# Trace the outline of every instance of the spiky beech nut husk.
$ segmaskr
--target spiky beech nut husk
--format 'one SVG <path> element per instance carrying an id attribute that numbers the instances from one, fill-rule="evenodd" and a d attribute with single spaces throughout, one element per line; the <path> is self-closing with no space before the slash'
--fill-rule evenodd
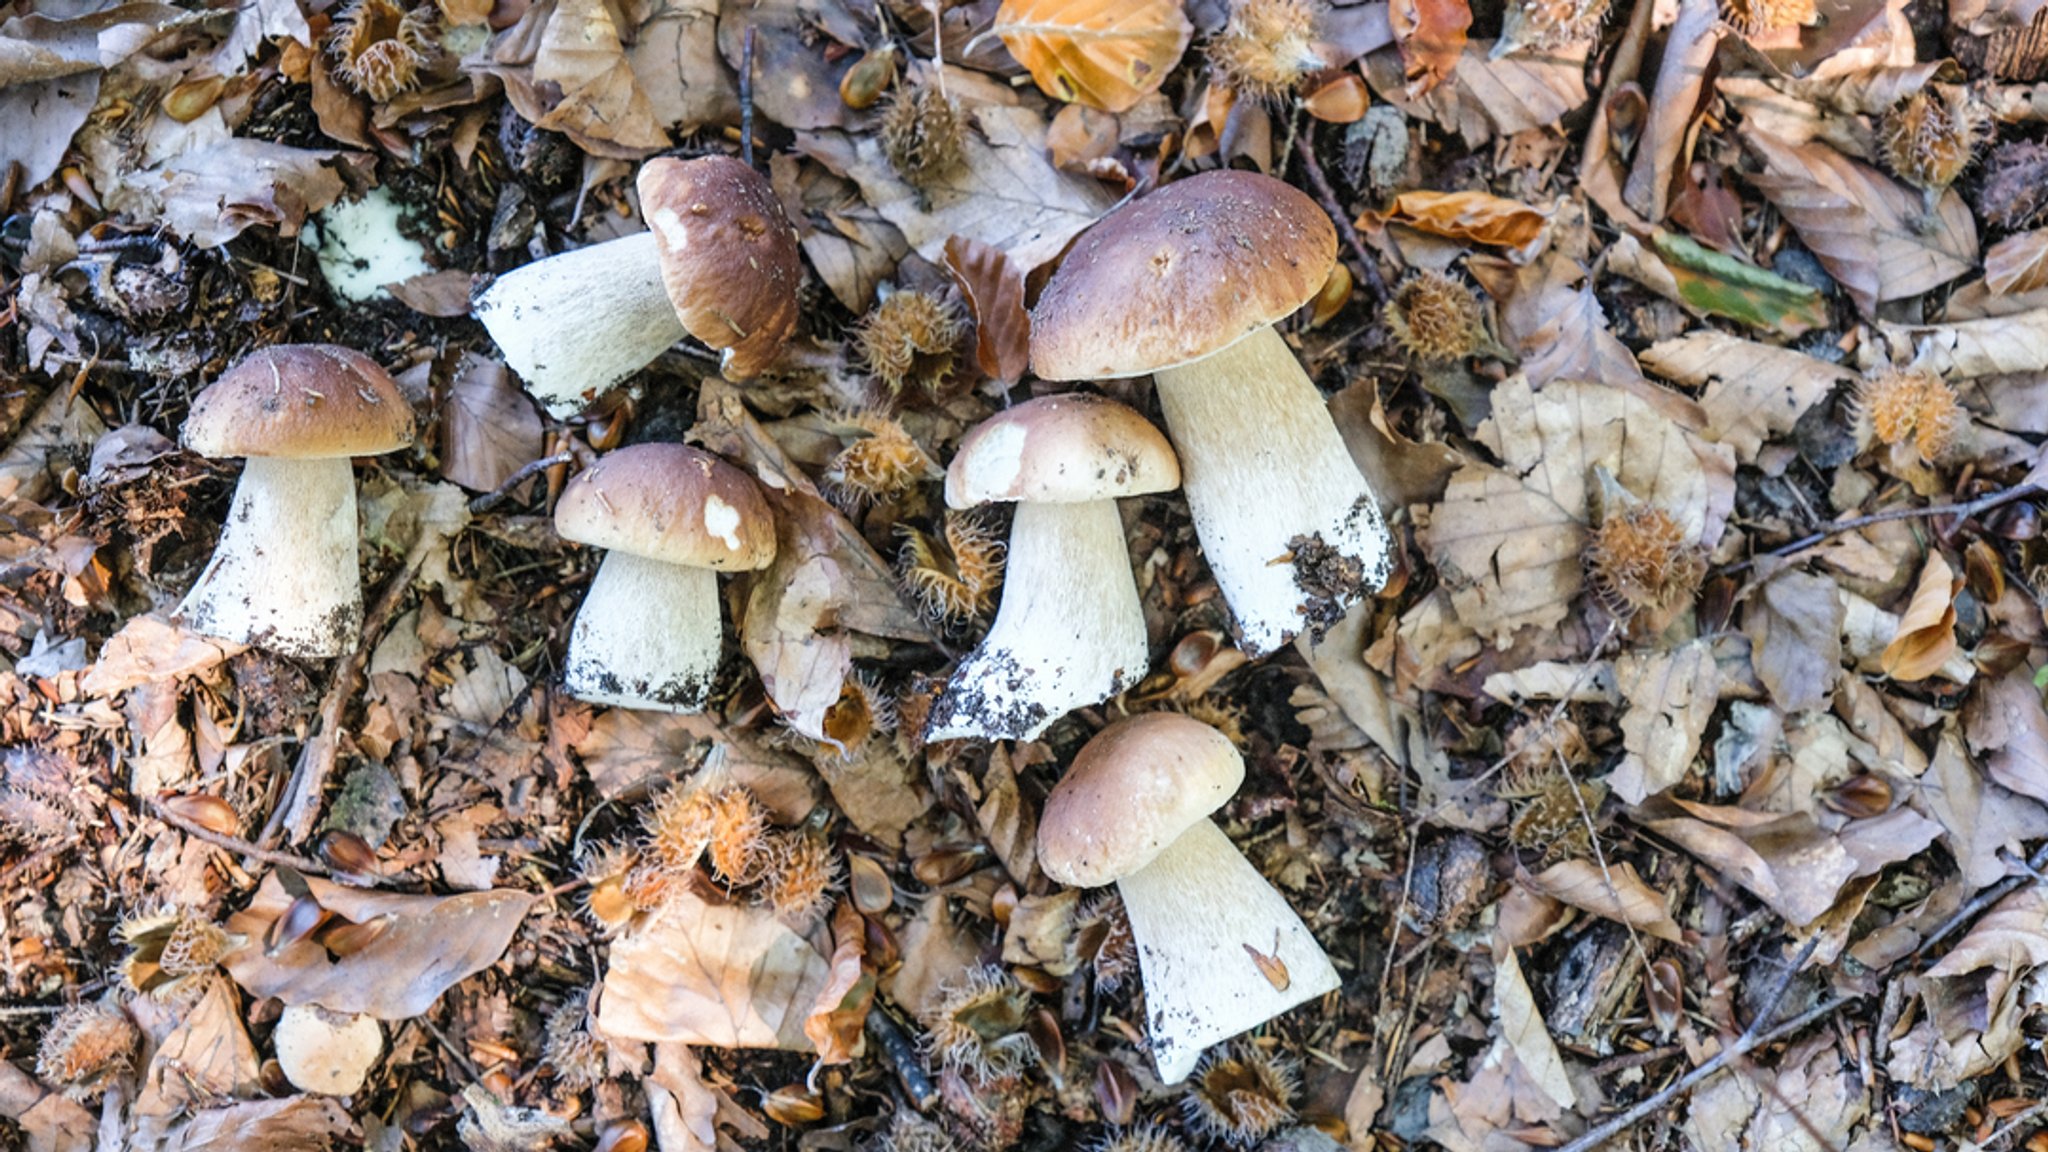
<path id="1" fill-rule="evenodd" d="M 888 1128 L 871 1143 L 869 1152 L 960 1152 L 958 1143 L 941 1127 L 907 1107 L 899 1107 L 892 1117 Z"/>
<path id="2" fill-rule="evenodd" d="M 763 853 L 757 899 L 791 926 L 803 929 L 814 923 L 830 909 L 844 870 L 839 856 L 824 839 L 799 832 L 772 832 Z"/>
<path id="3" fill-rule="evenodd" d="M 1595 585 L 1613 609 L 1622 614 L 1674 606 L 1690 600 L 1696 594 L 1706 572 L 1705 557 L 1684 527 L 1662 506 L 1634 499 L 1610 497 L 1585 552 L 1585 563 Z"/>
<path id="4" fill-rule="evenodd" d="M 336 20 L 328 42 L 335 58 L 335 74 L 351 88 L 378 103 L 387 102 L 416 86 L 428 46 L 428 29 L 425 21 L 394 0 L 353 0 Z"/>
<path id="5" fill-rule="evenodd" d="M 608 842 L 586 847 L 579 871 L 588 887 L 584 897 L 584 911 L 599 928 L 609 932 L 623 927 L 637 910 L 625 890 L 627 877 L 638 862 L 638 855 L 623 844 Z"/>
<path id="6" fill-rule="evenodd" d="M 1037 1049 L 1025 1026 L 1031 1013 L 1031 996 L 1001 966 L 985 965 L 969 969 L 961 979 L 945 986 L 940 1000 L 923 1016 L 927 1048 L 944 1068 L 980 1083 L 1020 1071 L 1035 1055 Z"/>
<path id="7" fill-rule="evenodd" d="M 134 989 L 164 998 L 193 983 L 192 978 L 209 974 L 220 959 L 238 943 L 237 938 L 209 919 L 194 912 L 183 910 L 130 921 L 122 926 L 119 933 L 132 950 L 124 962 L 124 975 Z"/>
<path id="8" fill-rule="evenodd" d="M 857 671 L 844 680 L 840 699 L 825 712 L 823 731 L 828 740 L 827 750 L 832 759 L 843 760 L 853 757 L 871 738 L 894 733 L 898 722 L 895 702 L 869 673 Z"/>
<path id="9" fill-rule="evenodd" d="M 1205 1056 L 1192 1077 L 1182 1102 L 1185 1121 L 1193 1132 L 1205 1138 L 1219 1140 L 1239 1148 L 1249 1147 L 1292 1121 L 1296 1117 L 1291 1101 L 1299 1082 L 1290 1064 L 1249 1040 L 1241 1040 L 1211 1051 Z"/>
<path id="10" fill-rule="evenodd" d="M 960 626 L 985 618 L 994 606 L 1001 584 L 1006 552 L 1005 543 L 983 520 L 971 513 L 948 511 L 943 519 L 942 537 L 904 526 L 905 545 L 899 558 L 903 581 L 928 616 L 943 625 Z"/>
<path id="11" fill-rule="evenodd" d="M 897 419 L 875 412 L 850 412 L 833 417 L 833 422 L 845 426 L 850 437 L 823 473 L 829 489 L 848 509 L 857 510 L 884 498 L 900 494 L 919 483 L 942 475 L 936 464 Z M 921 294 L 897 293 L 892 300 Z"/>
<path id="12" fill-rule="evenodd" d="M 1147 1123 L 1127 1128 L 1115 1129 L 1105 1134 L 1089 1146 L 1089 1152 L 1186 1152 L 1187 1145 L 1178 1137 L 1156 1123 Z"/>
<path id="13" fill-rule="evenodd" d="M 653 860 L 644 860 L 627 872 L 620 884 L 620 892 L 630 907 L 632 913 L 650 912 L 663 907 L 675 896 L 687 887 L 689 872 L 678 872 Z"/>
<path id="14" fill-rule="evenodd" d="M 1077 917 L 1084 945 L 1092 945 L 1091 968 L 1097 989 L 1104 994 L 1115 994 L 1140 972 L 1135 938 L 1122 902 L 1112 888 L 1090 898 Z"/>
<path id="15" fill-rule="evenodd" d="M 913 384 L 934 395 L 955 372 L 958 345 L 968 329 L 962 316 L 950 299 L 925 291 L 898 290 L 881 300 L 855 330 L 855 347 L 861 363 L 894 397 Z"/>
<path id="16" fill-rule="evenodd" d="M 894 169 L 908 183 L 921 189 L 933 187 L 964 166 L 967 123 L 963 109 L 935 84 L 912 83 L 896 86 L 883 108 L 877 131 L 885 154 Z"/>
<path id="17" fill-rule="evenodd" d="M 2048 207 L 2048 145 L 2035 141 L 2013 141 L 1998 144 L 1987 159 L 1977 203 L 1980 214 L 1992 225 L 2006 230 L 2018 230 L 2034 225 Z"/>
<path id="18" fill-rule="evenodd" d="M 770 826 L 767 811 L 752 793 L 744 787 L 733 786 L 721 790 L 712 798 L 712 833 L 707 852 L 712 867 L 718 875 L 733 884 L 748 884 L 759 878 L 765 860 Z"/>
<path id="19" fill-rule="evenodd" d="M 1509 31 L 1503 37 L 1510 36 L 1516 45 L 1544 49 L 1555 49 L 1590 40 L 1597 36 L 1611 8 L 1611 0 L 1517 0 L 1509 6 L 1506 19 Z"/>
<path id="20" fill-rule="evenodd" d="M 65 1095 L 76 1100 L 90 1100 L 100 1095 L 111 1081 L 129 1070 L 141 1037 L 140 1031 L 120 1007 L 103 1000 L 83 1002 L 66 1007 L 53 1018 L 38 1047 L 36 1071 L 39 1077 L 60 1087 Z"/>
<path id="21" fill-rule="evenodd" d="M 1329 8 L 1322 0 L 1235 0 L 1223 30 L 1207 45 L 1207 55 L 1220 83 L 1242 96 L 1270 101 L 1289 95 L 1304 78 L 1328 66 L 1314 49 L 1321 21 Z"/>
<path id="22" fill-rule="evenodd" d="M 678 875 L 686 874 L 696 866 L 711 842 L 715 823 L 714 797 L 708 790 L 684 784 L 666 790 L 642 817 L 643 834 L 642 853 L 647 862 Z"/>
<path id="23" fill-rule="evenodd" d="M 1885 371 L 1865 381 L 1859 392 L 1858 405 L 1877 440 L 1892 447 L 1910 443 L 1922 459 L 1930 463 L 1940 460 L 1953 448 L 1967 421 L 1952 384 L 1931 372 L 1911 369 Z"/>
<path id="24" fill-rule="evenodd" d="M 594 1087 L 609 1075 L 610 1049 L 607 1041 L 591 1027 L 588 990 L 579 990 L 572 993 L 549 1015 L 544 1028 L 543 1062 L 553 1069 L 554 1079 L 568 1091 L 579 1092 Z"/>
<path id="25" fill-rule="evenodd" d="M 1733 30 L 1746 37 L 1756 37 L 1773 30 L 1806 26 L 1817 22 L 1818 12 L 1815 0 L 1722 0 L 1722 18 Z"/>
<path id="26" fill-rule="evenodd" d="M 1950 187 L 1970 163 L 1991 126 L 1990 112 L 1963 87 L 1931 84 L 1893 104 L 1879 120 L 1878 143 L 1887 166 L 1905 182 L 1934 193 Z"/>
<path id="27" fill-rule="evenodd" d="M 1422 270 L 1409 277 L 1395 291 L 1384 314 L 1393 338 L 1415 359 L 1436 363 L 1455 361 L 1473 355 L 1485 339 L 1484 315 L 1474 290 L 1455 277 L 1438 271 Z"/>

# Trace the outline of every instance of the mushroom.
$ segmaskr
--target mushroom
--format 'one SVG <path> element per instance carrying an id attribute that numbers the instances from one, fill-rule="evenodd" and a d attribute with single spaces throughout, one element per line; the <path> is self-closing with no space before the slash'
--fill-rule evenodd
<path id="1" fill-rule="evenodd" d="M 378 1020 L 366 1015 L 332 1012 L 312 1004 L 296 1004 L 284 1007 L 272 1036 L 278 1062 L 288 1081 L 302 1091 L 338 1096 L 352 1095 L 362 1089 L 369 1073 L 383 1053 L 384 1039 Z"/>
<path id="2" fill-rule="evenodd" d="M 1243 761 L 1227 738 L 1208 725 L 1176 713 L 1146 713 L 1111 724 L 1084 746 L 1046 800 L 1037 834 L 1040 865 L 1056 881 L 1078 887 L 1118 886 L 1139 956 L 1151 1050 L 1161 1081 L 1176 1084 L 1194 1069 L 1204 1049 L 1337 988 L 1341 982 L 1331 962 L 1295 912 L 1207 816 L 1225 803 L 1243 781 Z"/>
<path id="3" fill-rule="evenodd" d="M 650 230 L 533 262 L 500 277 L 477 299 L 474 310 L 530 391 L 561 418 L 648 364 L 687 334 L 724 353 L 722 371 L 735 381 L 753 377 L 769 366 L 796 326 L 801 265 L 796 234 L 767 180 L 732 156 L 710 156 L 686 161 L 659 157 L 643 166 L 637 180 L 642 212 Z"/>
<path id="4" fill-rule="evenodd" d="M 1331 222 L 1314 201 L 1276 178 L 1226 169 L 1184 179 L 1114 212 L 1083 234 L 1046 286 L 1032 315 L 1031 369 L 1044 380 L 1094 380 L 1153 374 L 1170 436 L 1178 450 L 1195 527 L 1249 657 L 1269 654 L 1305 627 L 1324 628 L 1363 592 L 1382 585 L 1390 565 L 1389 539 L 1377 503 L 1328 414 L 1324 398 L 1273 325 L 1316 295 L 1334 264 L 1336 239 Z"/>
<path id="5" fill-rule="evenodd" d="M 181 431 L 184 447 L 205 457 L 247 457 L 221 537 L 210 562 L 177 610 L 186 625 L 203 634 L 299 657 L 331 657 L 355 650 L 364 614 L 358 560 L 358 519 L 351 457 L 391 452 L 411 445 L 415 434 L 413 411 L 391 376 L 369 356 L 330 345 L 280 345 L 261 350 L 244 359 L 199 394 Z"/>
<path id="6" fill-rule="evenodd" d="M 1015 406 L 981 423 L 965 436 L 947 472 L 946 499 L 950 508 L 965 509 L 992 502 L 1016 502 L 1001 604 L 987 637 L 961 664 L 933 706 L 926 739 L 1032 739 L 1071 709 L 1098 702 L 1138 682 L 1150 661 L 1145 624 L 1115 499 L 1171 490 L 1179 484 L 1179 466 L 1165 437 L 1136 411 L 1111 399 L 1079 393 L 1044 397 Z"/>
<path id="7" fill-rule="evenodd" d="M 568 483 L 555 512 L 556 531 L 566 539 L 608 550 L 578 612 L 570 639 L 564 686 L 573 697 L 597 703 L 684 713 L 700 711 L 707 702 L 720 659 L 723 627 L 716 572 L 757 570 L 770 564 L 777 550 L 773 517 L 763 492 L 749 476 L 709 453 L 678 444 L 649 443 L 616 450 Z"/>

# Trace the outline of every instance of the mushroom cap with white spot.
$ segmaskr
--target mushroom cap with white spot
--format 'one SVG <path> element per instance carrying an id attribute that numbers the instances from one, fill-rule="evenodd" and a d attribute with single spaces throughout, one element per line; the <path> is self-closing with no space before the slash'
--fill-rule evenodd
<path id="1" fill-rule="evenodd" d="M 802 272 L 797 234 L 768 181 L 748 165 L 730 156 L 709 156 L 685 161 L 666 157 L 647 161 L 637 178 L 642 214 L 657 243 L 664 286 L 682 324 L 695 338 L 724 353 L 723 373 L 738 381 L 757 375 L 772 362 L 795 329 L 799 316 L 798 290 Z"/>
<path id="2" fill-rule="evenodd" d="M 1078 752 L 1066 773 L 1049 794 L 1042 811 L 1037 838 L 1040 866 L 1053 880 L 1075 887 L 1104 887 L 1142 869 L 1194 825 L 1224 805 L 1244 780 L 1243 759 L 1229 739 L 1211 726 L 1181 714 L 1161 712 L 1130 716 L 1103 729 Z"/>
<path id="3" fill-rule="evenodd" d="M 979 424 L 964 437 L 946 473 L 947 505 L 962 510 L 990 502 L 1070 503 L 1135 496 L 1171 490 L 1180 485 L 1179 460 L 1165 436 L 1136 410 L 1106 397 L 1082 392 L 1041 397 L 1016 405 Z"/>
<path id="4" fill-rule="evenodd" d="M 727 571 L 756 570 L 771 564 L 776 552 L 775 520 L 761 487 L 745 473 L 708 452 L 674 443 L 646 443 L 616 450 L 568 482 L 555 513 L 556 530 L 564 539 L 677 565 Z"/>
<path id="5" fill-rule="evenodd" d="M 288 1081 L 303 1091 L 339 1096 L 351 1096 L 362 1089 L 371 1070 L 383 1053 L 384 1039 L 378 1020 L 366 1015 L 332 1012 L 312 1004 L 298 1004 L 285 1007 L 272 1034 L 278 1061 Z"/>

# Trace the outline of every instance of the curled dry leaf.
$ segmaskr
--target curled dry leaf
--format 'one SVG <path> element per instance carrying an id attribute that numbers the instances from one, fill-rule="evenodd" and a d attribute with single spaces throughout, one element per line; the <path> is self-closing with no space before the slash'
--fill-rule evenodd
<path id="1" fill-rule="evenodd" d="M 1385 212 L 1370 212 L 1358 219 L 1358 226 L 1376 229 L 1390 223 L 1402 224 L 1438 236 L 1466 242 L 1519 249 L 1536 239 L 1548 222 L 1548 215 L 1520 202 L 1477 191 L 1446 192 L 1412 191 L 1398 194 Z"/>
<path id="2" fill-rule="evenodd" d="M 1664 898 L 1655 893 L 1628 862 L 1612 862 L 1604 872 L 1597 862 L 1583 859 L 1566 860 L 1535 875 L 1523 878 L 1520 883 L 1531 891 L 1593 915 L 1626 924 L 1655 937 L 1676 943 L 1683 939 L 1679 926 L 1668 912 Z"/>
<path id="3" fill-rule="evenodd" d="M 132 617 L 102 648 L 99 659 L 87 672 L 80 687 L 88 697 L 108 698 L 138 686 L 204 672 L 244 650 L 240 645 L 203 636 L 153 613 Z"/>
<path id="4" fill-rule="evenodd" d="M 866 926 L 862 916 L 849 901 L 841 901 L 832 918 L 834 950 L 829 962 L 830 974 L 802 1028 L 816 1050 L 819 1063 L 838 1064 L 851 1062 L 861 1044 L 865 1022 L 877 988 L 876 976 L 865 964 Z"/>
<path id="5" fill-rule="evenodd" d="M 1466 0 L 1390 0 L 1388 17 L 1402 61 L 1407 83 L 1406 94 L 1411 99 L 1420 99 L 1450 77 L 1464 52 L 1473 15 Z"/>
<path id="6" fill-rule="evenodd" d="M 613 942 L 598 1013 L 599 1027 L 612 1038 L 653 1042 L 669 1041 L 729 1048 L 761 1048 L 813 1051 L 806 1025 L 832 976 L 829 960 L 767 910 L 741 905 L 714 906 L 686 891 L 659 919 Z"/>
<path id="7" fill-rule="evenodd" d="M 2008 237 L 1994 245 L 1986 254 L 1984 280 L 1991 292 L 2000 295 L 2024 293 L 2048 286 L 2048 230 L 2035 230 Z"/>
<path id="8" fill-rule="evenodd" d="M 536 896 L 504 889 L 445 897 L 406 895 L 349 888 L 312 877 L 304 881 L 321 906 L 358 924 L 382 920 L 387 926 L 362 948 L 340 957 L 310 939 L 298 940 L 267 955 L 262 943 L 272 922 L 286 913 L 294 901 L 275 872 L 266 877 L 248 908 L 229 919 L 228 928 L 249 940 L 221 961 L 239 985 L 254 995 L 275 997 L 289 1004 L 314 1004 L 336 1012 L 359 1013 L 387 1020 L 407 1020 L 427 1012 L 448 988 L 499 960 Z"/>
<path id="9" fill-rule="evenodd" d="M 1913 597 L 1898 624 L 1897 635 L 1883 651 L 1882 664 L 1885 674 L 1899 681 L 1918 681 L 1935 674 L 1957 651 L 1955 599 L 1964 586 L 1939 551 L 1930 551 Z"/>
<path id="10" fill-rule="evenodd" d="M 1545 1023 L 1517 956 L 1511 949 L 1498 956 L 1495 969 L 1494 1009 L 1501 1037 L 1514 1051 L 1526 1073 L 1549 1099 L 1561 1108 L 1575 1107 L 1577 1100 L 1563 1058 Z"/>
<path id="11" fill-rule="evenodd" d="M 1028 70 L 1042 92 L 1062 102 L 1076 102 L 1110 112 L 1122 112 L 1158 89 L 1179 62 L 1194 29 L 1177 0 L 1003 0 L 991 30 Z"/>
<path id="12" fill-rule="evenodd" d="M 1496 60 L 1491 58 L 1492 41 L 1470 41 L 1458 59 L 1450 79 L 1419 99 L 1408 99 L 1403 66 L 1397 53 L 1375 52 L 1366 59 L 1367 78 L 1373 89 L 1408 115 L 1437 124 L 1460 135 L 1468 145 L 1475 147 L 1492 139 L 1555 125 L 1589 99 L 1585 81 L 1587 44 L 1581 43 L 1542 53 L 1519 53 Z M 1377 5 L 1360 5 L 1347 11 L 1371 11 Z"/>
<path id="13" fill-rule="evenodd" d="M 2030 672 L 2022 666 L 1999 678 L 1983 678 L 1964 709 L 1963 724 L 1971 750 L 1984 757 L 1984 767 L 1990 778 L 2007 789 L 2048 803 L 2048 711 L 2043 708 L 2041 690 L 2033 683 Z"/>
<path id="14" fill-rule="evenodd" d="M 975 323 L 977 364 L 985 375 L 1004 384 L 1014 384 L 1028 368 L 1030 319 L 1024 305 L 1025 285 L 1023 272 L 1002 250 L 959 235 L 948 238 L 944 250 L 946 266 L 962 292 Z"/>
<path id="15" fill-rule="evenodd" d="M 612 7 L 602 0 L 559 0 L 544 30 L 533 67 L 533 80 L 559 88 L 560 100 L 535 122 L 538 127 L 565 133 L 581 147 L 598 155 L 631 160 L 668 145 L 668 135 L 629 60 Z"/>

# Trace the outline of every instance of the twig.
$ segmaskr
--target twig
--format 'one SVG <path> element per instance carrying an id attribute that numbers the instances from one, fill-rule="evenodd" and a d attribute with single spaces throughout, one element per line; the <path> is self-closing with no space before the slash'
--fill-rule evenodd
<path id="1" fill-rule="evenodd" d="M 1963 905 L 1920 943 L 1913 953 L 1914 957 L 1924 957 L 1929 950 L 1978 915 L 2020 888 L 2033 881 L 2033 875 L 2048 869 L 2048 843 L 2044 843 L 2024 862 L 2029 875 L 2010 876 L 1983 890 Z"/>
<path id="2" fill-rule="evenodd" d="M 1732 574 L 1746 570 L 1764 559 L 1790 556 L 1811 548 L 1834 536 L 1877 524 L 1893 521 L 1954 515 L 1965 519 L 2042 492 L 2038 486 L 2030 482 L 2024 482 L 2009 489 L 1968 502 L 1917 508 L 1893 509 L 1830 524 L 1821 530 L 1801 539 L 1719 569 L 1722 574 Z"/>
<path id="3" fill-rule="evenodd" d="M 885 1010 L 878 1007 L 867 1014 L 865 1029 L 888 1059 L 901 1085 L 919 1110 L 927 1109 L 938 1099 L 938 1092 L 926 1072 L 915 1045 L 908 1039 Z"/>
<path id="4" fill-rule="evenodd" d="M 749 22 L 744 31 L 742 49 L 742 58 L 738 83 L 738 94 L 741 107 L 741 158 L 746 165 L 753 167 L 753 101 L 752 94 L 754 51 L 756 32 L 755 26 Z"/>
<path id="5" fill-rule="evenodd" d="M 1342 208 L 1314 152 L 1314 125 L 1312 121 L 1306 124 L 1295 140 L 1295 150 L 1318 200 L 1335 225 L 1344 241 L 1361 265 L 1361 272 L 1368 290 L 1378 303 L 1384 304 L 1388 297 L 1387 287 L 1379 272 L 1375 259 L 1364 245 L 1351 221 Z"/>
<path id="6" fill-rule="evenodd" d="M 1797 1032 L 1860 999 L 1856 993 L 1836 996 L 1767 1032 L 1759 1032 L 1758 1027 L 1767 1018 L 1761 1014 L 1734 1043 L 1667 1087 L 1624 1112 L 1614 1116 L 1562 1147 L 1556 1152 L 1590 1152 L 1651 1115 L 1667 1107 L 1702 1082 L 1721 1070 L 1732 1061 L 1756 1048 Z"/>
<path id="7" fill-rule="evenodd" d="M 146 801 L 150 813 L 159 820 L 191 836 L 247 858 L 274 865 L 288 866 L 303 872 L 323 876 L 332 876 L 332 870 L 313 858 L 292 853 L 264 848 L 249 841 L 209 829 L 173 812 L 155 796 Z"/>
<path id="8" fill-rule="evenodd" d="M 490 492 L 474 498 L 469 505 L 471 515 L 480 515 L 490 511 L 509 497 L 512 490 L 541 472 L 560 464 L 569 463 L 573 458 L 573 453 L 563 452 L 532 461 L 516 470 L 507 480 Z"/>
<path id="9" fill-rule="evenodd" d="M 2013 1138 L 2021 1127 L 2039 1118 L 2044 1112 L 2048 1112 L 2048 1100 L 2032 1104 L 2004 1121 L 1983 1140 L 1979 1143 L 1980 1147 L 1989 1148 L 1994 1147 L 2002 1140 Z"/>

